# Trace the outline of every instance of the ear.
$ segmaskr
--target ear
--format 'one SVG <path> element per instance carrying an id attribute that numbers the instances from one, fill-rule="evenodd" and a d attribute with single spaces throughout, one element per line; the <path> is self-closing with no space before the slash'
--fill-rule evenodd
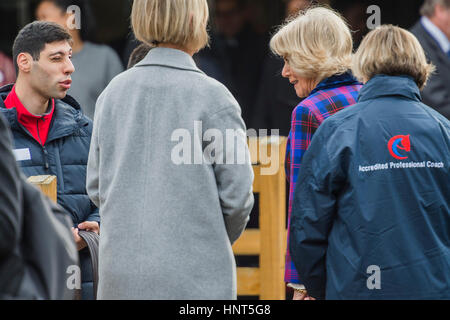
<path id="1" fill-rule="evenodd" d="M 20 53 L 17 58 L 17 64 L 20 71 L 27 73 L 29 73 L 31 70 L 33 60 L 32 56 L 28 53 Z"/>

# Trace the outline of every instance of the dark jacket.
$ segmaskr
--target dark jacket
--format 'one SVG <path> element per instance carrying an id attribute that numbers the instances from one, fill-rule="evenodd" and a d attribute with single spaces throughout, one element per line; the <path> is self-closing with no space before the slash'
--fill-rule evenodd
<path id="1" fill-rule="evenodd" d="M 0 112 L 8 122 L 13 135 L 15 149 L 30 149 L 31 160 L 17 161 L 27 177 L 38 175 L 55 175 L 57 179 L 57 192 L 58 202 L 71 216 L 74 227 L 85 221 L 93 221 L 100 222 L 99 212 L 97 208 L 90 200 L 86 191 L 86 170 L 92 132 L 92 121 L 83 115 L 79 105 L 72 97 L 68 96 L 61 100 L 55 100 L 55 108 L 47 140 L 44 146 L 38 143 L 18 121 L 15 108 L 5 109 L 4 101 L 11 90 L 13 85 L 9 85 L 0 89 Z M 86 248 L 79 252 L 82 271 L 82 282 L 92 282 L 92 273 L 88 249 Z"/>
<path id="2" fill-rule="evenodd" d="M 0 89 L 0 111 L 8 122 L 13 134 L 15 149 L 30 149 L 31 160 L 17 161 L 27 177 L 37 175 L 57 175 L 57 183 L 58 203 L 71 214 L 74 226 L 85 221 L 100 221 L 98 210 L 88 197 L 86 190 L 86 169 L 92 131 L 92 122 L 83 115 L 77 102 L 69 96 L 61 100 L 56 100 L 54 114 L 46 143 L 43 147 L 30 135 L 18 121 L 15 108 L 11 109 L 5 109 L 4 101 L 11 90 L 13 85 L 8 85 Z"/>
<path id="3" fill-rule="evenodd" d="M 302 161 L 302 167 L 294 197 L 290 234 L 290 250 L 301 279 L 312 297 L 332 299 L 450 299 L 450 122 L 438 113 L 421 103 L 419 89 L 410 77 L 395 77 L 380 75 L 370 80 L 360 91 L 358 103 L 330 117 L 319 127 Z"/>
<path id="4" fill-rule="evenodd" d="M 20 171 L 17 166 L 11 149 L 11 137 L 6 123 L 0 114 L 0 153 L 1 157 L 0 166 L 0 276 L 0 295 L 8 295 L 12 296 L 16 294 L 23 276 L 24 270 L 23 264 L 19 255 L 15 252 L 21 233 L 21 225 L 23 220 L 22 201 L 22 193 Z"/>
<path id="5" fill-rule="evenodd" d="M 26 182 L 24 177 L 17 165 L 12 150 L 12 145 L 6 122 L 0 113 L 0 153 L 2 157 L 0 164 L 0 299 L 73 299 L 74 292 L 66 284 L 68 276 L 66 269 L 78 263 L 78 255 L 70 228 L 71 220 L 65 211 L 43 195 L 37 188 Z"/>
<path id="6" fill-rule="evenodd" d="M 430 79 L 422 93 L 423 102 L 438 111 L 448 119 L 450 119 L 450 60 L 433 37 L 427 32 L 420 21 L 413 26 L 411 31 L 417 38 L 422 46 L 426 54 L 428 60 L 432 62 L 436 67 L 436 72 L 432 74 Z"/>

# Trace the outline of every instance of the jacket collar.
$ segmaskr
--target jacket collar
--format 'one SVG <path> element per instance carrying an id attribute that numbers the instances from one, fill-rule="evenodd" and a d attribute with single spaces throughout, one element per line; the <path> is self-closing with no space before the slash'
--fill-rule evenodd
<path id="1" fill-rule="evenodd" d="M 424 28 L 429 34 L 439 45 L 442 50 L 446 55 L 450 50 L 450 41 L 442 31 L 435 25 L 425 16 L 422 16 L 420 22 Z"/>
<path id="2" fill-rule="evenodd" d="M 359 93 L 358 102 L 366 101 L 367 100 L 390 96 L 401 96 L 417 101 L 421 101 L 421 97 L 419 89 L 412 77 L 405 75 L 401 76 L 376 75 L 363 86 Z"/>
<path id="3" fill-rule="evenodd" d="M 334 75 L 323 80 L 322 80 L 310 94 L 311 95 L 321 90 L 335 88 L 343 86 L 352 85 L 358 85 L 360 84 L 354 77 L 350 71 L 346 72 L 346 73 L 338 75 Z"/>
<path id="4" fill-rule="evenodd" d="M 71 135 L 81 127 L 87 126 L 89 122 L 83 115 L 78 104 L 75 99 L 68 95 L 62 100 L 55 99 L 55 107 L 51 126 L 47 138 L 47 142 Z M 9 123 L 11 129 L 17 129 L 22 128 L 17 118 L 17 112 L 15 108 L 7 109 L 4 104 L 4 101 L 12 89 L 13 85 L 8 85 L 0 88 L 0 112 Z"/>
<path id="5" fill-rule="evenodd" d="M 168 48 L 157 47 L 150 50 L 150 51 L 144 59 L 136 65 L 136 67 L 151 66 L 164 66 L 177 69 L 186 70 L 197 72 L 204 74 L 196 65 L 192 57 L 188 54 L 180 50 Z"/>

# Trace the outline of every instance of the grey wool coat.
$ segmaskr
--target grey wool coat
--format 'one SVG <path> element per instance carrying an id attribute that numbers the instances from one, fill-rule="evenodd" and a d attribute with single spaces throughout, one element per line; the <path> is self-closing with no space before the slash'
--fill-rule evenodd
<path id="1" fill-rule="evenodd" d="M 254 201 L 252 191 L 253 175 L 246 142 L 245 127 L 238 103 L 224 86 L 206 75 L 197 68 L 191 56 L 179 50 L 166 48 L 155 48 L 136 66 L 114 78 L 97 101 L 93 133 L 87 171 L 87 187 L 90 198 L 100 208 L 101 226 L 99 257 L 99 299 L 236 299 L 236 266 L 231 245 L 244 231 Z M 236 143 L 234 147 L 219 147 L 222 139 Z M 237 133 L 228 139 L 226 135 L 230 129 Z M 244 161 L 239 161 L 239 156 L 245 156 Z"/>

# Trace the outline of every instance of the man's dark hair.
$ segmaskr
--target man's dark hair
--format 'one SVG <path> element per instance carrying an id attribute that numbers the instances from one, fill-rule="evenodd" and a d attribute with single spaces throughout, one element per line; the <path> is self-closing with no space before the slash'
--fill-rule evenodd
<path id="1" fill-rule="evenodd" d="M 81 25 L 79 30 L 82 41 L 92 41 L 94 37 L 95 24 L 95 20 L 93 11 L 89 1 L 87 0 L 40 0 L 39 4 L 45 1 L 52 3 L 57 7 L 61 9 L 61 14 L 65 14 L 70 6 L 75 6 L 79 7 L 81 16 Z"/>
<path id="2" fill-rule="evenodd" d="M 152 48 L 152 47 L 142 42 L 139 46 L 134 49 L 130 56 L 128 63 L 127 69 L 131 68 L 142 60 L 148 53 Z"/>
<path id="3" fill-rule="evenodd" d="M 27 25 L 20 31 L 15 40 L 13 46 L 13 56 L 16 73 L 19 73 L 17 62 L 17 58 L 20 53 L 28 53 L 32 56 L 34 61 L 38 61 L 40 57 L 40 53 L 44 50 L 46 44 L 63 41 L 66 41 L 72 44 L 72 37 L 67 31 L 56 23 L 40 21 L 35 21 Z"/>

